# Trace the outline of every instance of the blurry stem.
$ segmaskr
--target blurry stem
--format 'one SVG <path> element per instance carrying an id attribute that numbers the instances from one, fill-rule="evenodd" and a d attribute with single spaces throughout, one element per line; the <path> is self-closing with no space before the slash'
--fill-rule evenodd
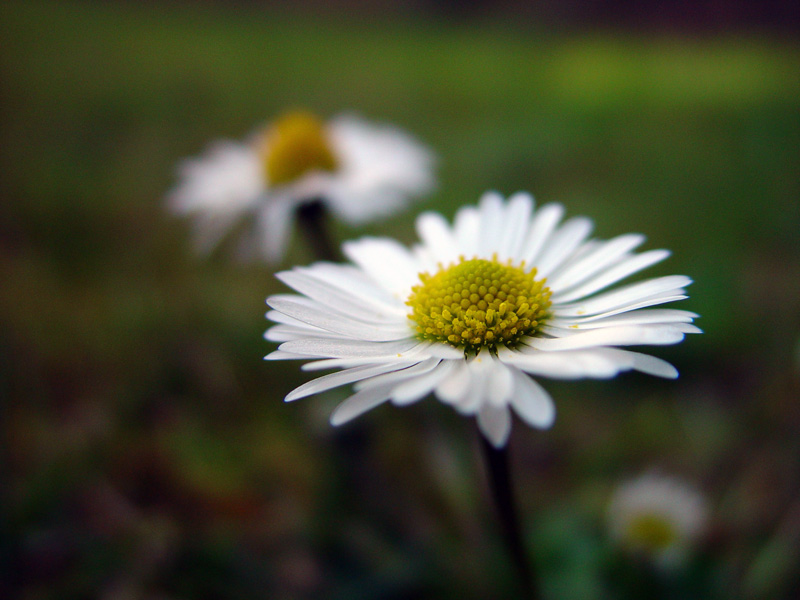
<path id="1" fill-rule="evenodd" d="M 327 211 L 322 199 L 313 199 L 300 205 L 297 210 L 297 218 L 299 225 L 312 249 L 317 260 L 340 262 L 342 257 L 331 238 L 328 226 Z"/>
<path id="2" fill-rule="evenodd" d="M 540 598 L 535 579 L 535 573 L 529 560 L 522 540 L 518 517 L 513 498 L 507 447 L 497 449 L 481 434 L 481 443 L 489 477 L 491 491 L 501 525 L 504 540 L 515 566 L 525 598 L 532 600 L 539 600 Z"/>

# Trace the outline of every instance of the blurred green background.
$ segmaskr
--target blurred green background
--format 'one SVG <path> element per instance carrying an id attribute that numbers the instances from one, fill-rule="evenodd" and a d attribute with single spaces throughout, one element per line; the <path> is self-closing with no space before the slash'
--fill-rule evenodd
<path id="1" fill-rule="evenodd" d="M 612 490 L 624 478 L 654 467 L 681 476 L 705 491 L 713 517 L 694 561 L 665 598 L 800 598 L 800 574 L 793 556 L 800 542 L 800 47 L 791 37 L 744 30 L 738 33 L 550 27 L 531 19 L 401 11 L 369 15 L 359 2 L 342 12 L 201 4 L 34 2 L 0 5 L 0 374 L 3 443 L 0 596 L 23 598 L 500 598 L 514 594 L 515 584 L 489 502 L 473 423 L 431 400 L 403 410 L 383 406 L 342 431 L 329 428 L 326 418 L 344 390 L 285 406 L 281 397 L 308 377 L 294 364 L 264 363 L 265 296 L 282 289 L 267 266 L 236 263 L 224 248 L 206 261 L 191 256 L 187 223 L 166 214 L 162 198 L 175 182 L 175 164 L 219 138 L 240 138 L 287 107 L 304 106 L 330 117 L 344 110 L 404 127 L 439 154 L 439 191 L 400 219 L 357 230 L 336 226 L 339 238 L 378 233 L 412 242 L 414 213 L 430 207 L 449 216 L 488 189 L 532 191 L 541 202 L 562 201 L 570 213 L 591 215 L 601 239 L 630 231 L 648 234 L 647 248 L 670 247 L 673 257 L 646 275 L 681 273 L 696 279 L 681 307 L 701 313 L 705 334 L 654 353 L 675 362 L 683 375 L 673 383 L 628 373 L 610 382 L 544 382 L 559 406 L 556 425 L 545 433 L 515 423 L 511 447 L 526 540 L 538 563 L 547 598 L 641 598 L 639 568 L 618 557 L 604 533 L 604 511 Z M 296 235 L 283 268 L 314 260 Z"/>

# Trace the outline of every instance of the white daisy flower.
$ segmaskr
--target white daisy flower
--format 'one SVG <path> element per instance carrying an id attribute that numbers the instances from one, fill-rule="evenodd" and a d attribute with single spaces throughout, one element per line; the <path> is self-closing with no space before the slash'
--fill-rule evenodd
<path id="1" fill-rule="evenodd" d="M 707 518 L 707 507 L 704 497 L 694 488 L 681 480 L 656 473 L 648 473 L 638 478 L 624 483 L 616 490 L 610 505 L 608 516 L 611 535 L 626 551 L 651 559 L 660 566 L 666 568 L 677 566 L 685 559 L 692 546 L 703 531 Z"/>
<path id="2" fill-rule="evenodd" d="M 452 226 L 438 213 L 422 213 L 416 224 L 421 243 L 410 250 L 390 239 L 368 238 L 344 244 L 343 250 L 353 265 L 322 263 L 277 274 L 279 279 L 302 295 L 276 295 L 268 298 L 268 318 L 277 323 L 264 334 L 268 340 L 283 343 L 267 359 L 306 359 L 305 370 L 340 369 L 296 388 L 285 399 L 290 401 L 354 382 L 356 392 L 335 409 L 330 421 L 337 426 L 389 400 L 398 406 L 413 403 L 431 393 L 465 415 L 476 415 L 481 431 L 496 448 L 505 445 L 511 428 L 510 407 L 529 425 L 545 429 L 553 423 L 555 411 L 551 396 L 529 375 L 563 379 L 608 378 L 632 369 L 666 378 L 677 378 L 677 369 L 663 360 L 616 346 L 673 344 L 700 330 L 690 323 L 698 315 L 683 310 L 646 308 L 685 298 L 690 279 L 680 275 L 656 278 L 603 292 L 609 286 L 669 256 L 669 251 L 631 252 L 645 240 L 641 234 L 627 234 L 606 241 L 588 240 L 593 222 L 582 216 L 560 223 L 565 208 L 552 203 L 535 210 L 529 194 L 515 194 L 507 203 L 496 193 L 486 193 L 477 206 L 459 209 Z"/>
<path id="3" fill-rule="evenodd" d="M 339 116 L 326 123 L 310 113 L 297 111 L 285 114 L 242 143 L 225 141 L 212 145 L 203 157 L 185 160 L 179 168 L 180 182 L 168 196 L 168 206 L 176 214 L 194 216 L 194 232 L 198 251 L 208 253 L 241 221 L 248 217 L 253 221 L 243 244 L 244 253 L 260 255 L 269 262 L 278 262 L 284 254 L 296 209 L 303 204 L 320 201 L 341 219 L 355 225 L 392 214 L 403 207 L 409 198 L 426 193 L 433 187 L 433 154 L 401 130 L 388 126 L 376 126 L 353 116 Z"/>

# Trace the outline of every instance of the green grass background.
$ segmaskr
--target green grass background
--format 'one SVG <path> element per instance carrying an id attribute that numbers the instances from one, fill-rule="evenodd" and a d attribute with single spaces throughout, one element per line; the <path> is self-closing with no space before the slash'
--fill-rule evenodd
<path id="1" fill-rule="evenodd" d="M 698 311 L 706 334 L 656 352 L 674 362 L 683 375 L 676 383 L 627 374 L 611 382 L 545 383 L 559 405 L 556 426 L 546 433 L 515 425 L 512 448 L 526 535 L 550 598 L 624 598 L 652 582 L 613 552 L 603 530 L 603 507 L 619 479 L 655 467 L 683 476 L 707 493 L 713 519 L 691 571 L 678 577 L 666 597 L 791 598 L 800 588 L 800 574 L 788 556 L 799 540 L 800 408 L 800 44 L 755 33 L 696 35 L 628 31 L 573 31 L 502 19 L 372 18 L 349 13 L 152 3 L 34 2 L 0 6 L 0 385 L 3 433 L 5 586 L 22 597 L 311 598 L 501 597 L 515 589 L 486 495 L 472 424 L 431 401 L 403 410 L 383 406 L 348 432 L 331 431 L 325 419 L 344 391 L 286 406 L 280 398 L 306 378 L 295 365 L 263 364 L 264 297 L 282 289 L 267 266 L 235 263 L 224 249 L 205 261 L 191 256 L 187 224 L 164 212 L 163 196 L 175 182 L 175 165 L 217 138 L 240 138 L 288 107 L 307 107 L 327 117 L 346 110 L 403 127 L 431 146 L 439 156 L 439 190 L 404 216 L 357 230 L 335 225 L 339 238 L 384 233 L 412 243 L 414 213 L 431 208 L 449 216 L 487 190 L 530 190 L 540 202 L 562 201 L 570 213 L 591 215 L 602 239 L 630 231 L 647 233 L 647 248 L 670 247 L 674 256 L 648 275 L 684 273 L 696 280 L 681 308 Z M 314 260 L 296 235 L 283 268 Z"/>

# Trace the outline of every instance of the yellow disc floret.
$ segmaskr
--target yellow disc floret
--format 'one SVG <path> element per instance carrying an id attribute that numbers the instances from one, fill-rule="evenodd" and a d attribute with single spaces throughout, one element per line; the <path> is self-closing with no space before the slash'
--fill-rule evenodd
<path id="1" fill-rule="evenodd" d="M 666 548 L 676 541 L 677 535 L 673 523 L 663 515 L 653 514 L 642 514 L 633 519 L 630 523 L 626 532 L 625 541 L 630 547 L 656 553 Z"/>
<path id="2" fill-rule="evenodd" d="M 548 313 L 551 293 L 544 280 L 536 280 L 536 268 L 526 272 L 524 265 L 512 267 L 512 262 L 500 263 L 495 256 L 492 260 L 474 258 L 469 260 L 462 257 L 457 263 L 439 269 L 435 274 L 423 273 L 419 275 L 420 283 L 412 288 L 412 292 L 406 303 L 412 310 L 408 317 L 416 324 L 417 338 L 447 343 L 463 349 L 468 353 L 477 353 L 483 348 L 493 349 L 498 346 L 514 346 L 524 336 L 536 334 Z"/>
<path id="3" fill-rule="evenodd" d="M 324 123 L 310 112 L 296 111 L 286 114 L 275 121 L 269 130 L 265 139 L 263 159 L 268 182 L 274 186 L 293 182 L 310 171 L 335 171 L 339 164 L 329 142 Z"/>

